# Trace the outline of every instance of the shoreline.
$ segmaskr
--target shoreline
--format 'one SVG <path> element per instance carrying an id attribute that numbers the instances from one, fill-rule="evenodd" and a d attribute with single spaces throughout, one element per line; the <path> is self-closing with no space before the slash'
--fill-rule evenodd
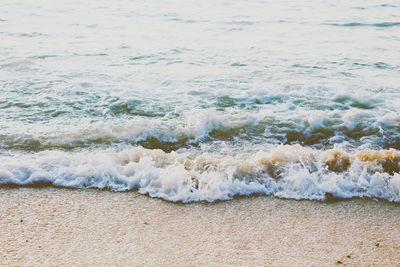
<path id="1" fill-rule="evenodd" d="M 11 266 L 97 265 L 102 266 L 121 266 L 125 265 L 144 266 L 164 265 L 173 266 L 281 266 L 335 266 L 339 265 L 394 266 L 400 264 L 400 229 L 397 222 L 400 217 L 400 206 L 396 203 L 363 199 L 356 199 L 330 202 L 289 200 L 266 196 L 249 197 L 211 203 L 199 203 L 181 204 L 148 197 L 135 192 L 115 192 L 85 189 L 39 188 L 0 188 L 0 240 L 2 247 L 0 254 L 0 265 Z"/>

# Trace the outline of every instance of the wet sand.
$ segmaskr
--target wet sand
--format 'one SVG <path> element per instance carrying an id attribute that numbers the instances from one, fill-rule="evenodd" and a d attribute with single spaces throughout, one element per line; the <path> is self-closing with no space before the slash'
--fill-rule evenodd
<path id="1" fill-rule="evenodd" d="M 270 197 L 254 197 L 214 203 L 176 204 L 130 192 L 122 193 L 94 190 L 75 190 L 52 188 L 0 188 L 0 266 L 198 266 L 338 266 L 342 265 L 371 266 L 400 266 L 400 205 L 387 202 L 361 199 L 328 203 L 324 202 L 287 200 Z"/>

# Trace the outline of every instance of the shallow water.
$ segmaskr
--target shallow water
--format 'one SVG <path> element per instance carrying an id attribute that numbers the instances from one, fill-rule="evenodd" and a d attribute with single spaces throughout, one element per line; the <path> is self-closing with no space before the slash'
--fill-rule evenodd
<path id="1" fill-rule="evenodd" d="M 376 197 L 399 201 L 400 97 L 400 5 L 395 1 L 352 1 L 344 3 L 326 3 L 322 1 L 285 1 L 278 3 L 271 1 L 187 1 L 180 3 L 173 1 L 104 1 L 55 3 L 51 1 L 2 1 L 0 13 L 0 184 L 29 184 L 42 182 L 71 187 L 93 187 L 127 190 L 133 189 L 172 201 L 187 201 L 228 199 L 238 194 L 262 193 L 292 198 L 325 199 L 330 196 L 346 198 L 356 196 Z M 337 151 L 349 158 L 336 164 L 325 157 Z M 261 154 L 270 159 L 277 153 L 285 154 L 284 161 L 260 161 Z M 184 162 L 195 162 L 203 158 L 208 162 L 198 167 L 187 167 Z M 121 153 L 130 155 L 125 163 L 115 162 Z M 375 154 L 372 158 L 356 157 L 358 151 Z M 304 153 L 313 155 L 312 163 L 303 162 Z M 241 162 L 252 166 L 242 171 Z"/>

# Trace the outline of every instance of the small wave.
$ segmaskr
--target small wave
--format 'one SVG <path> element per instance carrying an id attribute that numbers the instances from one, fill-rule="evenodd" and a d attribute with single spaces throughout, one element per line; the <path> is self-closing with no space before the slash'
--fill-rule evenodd
<path id="1" fill-rule="evenodd" d="M 23 68 L 34 64 L 34 62 L 27 60 L 19 60 L 17 61 L 16 61 L 0 65 L 0 69 L 10 69 Z"/>
<path id="2" fill-rule="evenodd" d="M 331 197 L 338 198 L 351 198 L 356 197 L 379 198 L 400 203 L 400 152 L 395 150 L 365 150 L 350 154 L 340 150 L 315 150 L 297 145 L 293 146 L 279 146 L 269 151 L 261 151 L 251 154 L 241 154 L 234 156 L 221 156 L 204 153 L 196 155 L 174 153 L 166 153 L 160 150 L 152 150 L 138 147 L 116 153 L 108 152 L 86 153 L 70 153 L 55 151 L 47 151 L 32 155 L 13 157 L 3 156 L 0 171 L 0 185 L 25 186 L 39 184 L 48 184 L 61 187 L 110 189 L 116 191 L 137 190 L 141 193 L 175 202 L 211 201 L 232 199 L 236 195 L 262 194 L 295 199 L 325 200 Z"/>
<path id="3" fill-rule="evenodd" d="M 37 37 L 48 37 L 48 35 L 43 33 L 37 32 L 24 33 L 8 32 L 0 32 L 0 34 L 3 34 L 7 36 L 18 37 L 30 37 L 28 38 Z"/>
<path id="4" fill-rule="evenodd" d="M 132 116 L 155 117 L 160 117 L 165 116 L 166 112 L 163 108 L 157 107 L 159 108 L 153 107 L 147 103 L 143 103 L 143 101 L 136 99 L 135 100 L 121 101 L 111 104 L 109 107 L 108 113 L 114 115 L 112 116 L 128 115 Z"/>
<path id="5" fill-rule="evenodd" d="M 242 20 L 238 20 L 240 21 L 233 21 L 225 22 L 226 24 L 239 25 L 253 25 L 257 23 L 257 22 Z"/>
<path id="6" fill-rule="evenodd" d="M 367 26 L 372 27 L 389 27 L 400 26 L 400 22 L 390 22 L 372 23 L 363 23 L 354 22 L 350 23 L 345 23 L 339 24 L 341 23 L 328 24 L 333 26 L 348 27 L 363 27 Z"/>

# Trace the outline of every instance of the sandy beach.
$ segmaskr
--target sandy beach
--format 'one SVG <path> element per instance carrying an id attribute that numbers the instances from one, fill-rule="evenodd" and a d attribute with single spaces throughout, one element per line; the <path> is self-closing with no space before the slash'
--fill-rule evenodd
<path id="1" fill-rule="evenodd" d="M 254 197 L 214 203 L 177 204 L 144 196 L 134 192 L 119 193 L 95 190 L 76 190 L 53 188 L 0 188 L 0 241 L 2 245 L 0 252 L 0 262 L 2 266 L 191 266 L 332 266 L 336 265 L 361 266 L 398 266 L 400 262 L 400 230 L 398 222 L 400 215 L 400 205 L 387 202 L 361 199 L 328 203 L 324 202 L 287 200 L 270 197 Z"/>

